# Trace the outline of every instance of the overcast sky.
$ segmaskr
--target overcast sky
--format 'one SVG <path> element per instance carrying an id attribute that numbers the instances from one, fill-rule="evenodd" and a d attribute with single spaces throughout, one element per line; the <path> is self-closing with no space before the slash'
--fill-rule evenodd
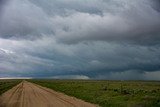
<path id="1" fill-rule="evenodd" d="M 69 79 L 111 79 L 152 80 L 160 80 L 160 0 L 0 0 L 0 78 L 18 77 L 31 77 L 35 78 L 40 77 L 62 79 L 66 78 Z"/>

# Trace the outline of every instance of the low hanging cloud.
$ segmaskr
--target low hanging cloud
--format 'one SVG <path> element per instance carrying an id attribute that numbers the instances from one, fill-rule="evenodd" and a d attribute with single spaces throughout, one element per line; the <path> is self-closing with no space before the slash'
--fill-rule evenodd
<path id="1" fill-rule="evenodd" d="M 0 77 L 16 77 L 14 76 L 23 77 L 36 77 L 75 78 L 83 78 L 87 79 L 91 78 L 102 79 L 150 79 L 154 78 L 152 72 L 160 72 L 160 58 L 159 54 L 160 50 L 159 46 L 160 36 L 160 23 L 159 19 L 160 15 L 160 2 L 157 0 L 136 0 L 132 1 L 126 0 L 111 0 L 113 1 L 95 0 L 92 1 L 88 0 L 45 0 L 47 1 L 41 0 L 36 1 L 34 0 L 7 0 L 7 3 L 2 0 L 0 2 L 0 70 Z M 138 77 L 131 78 L 132 74 L 139 75 Z"/>
<path id="2" fill-rule="evenodd" d="M 4 8 L 3 7 L 3 6 L 7 0 L 0 0 L 0 9 Z"/>
<path id="3" fill-rule="evenodd" d="M 160 17 L 158 1 L 143 0 L 141 1 L 133 1 L 129 2 L 124 0 L 116 1 L 115 0 L 107 2 L 94 0 L 92 5 L 89 1 L 85 2 L 79 0 L 77 4 L 74 0 L 67 1 L 63 0 L 57 1 L 34 1 L 30 0 L 30 1 L 26 0 L 22 1 L 16 0 L 12 0 L 14 1 L 10 1 L 4 11 L 5 12 L 3 16 L 1 30 L 1 36 L 5 38 L 11 38 L 32 39 L 39 38 L 43 34 L 56 36 L 56 39 L 61 42 L 68 43 L 68 44 L 77 43 L 83 41 L 98 41 L 96 40 L 111 42 L 109 41 L 122 42 L 126 42 L 138 44 L 143 45 L 155 45 L 159 43 L 159 37 L 160 31 L 159 33 L 160 24 L 159 17 Z M 104 6 L 104 8 L 101 7 Z"/>

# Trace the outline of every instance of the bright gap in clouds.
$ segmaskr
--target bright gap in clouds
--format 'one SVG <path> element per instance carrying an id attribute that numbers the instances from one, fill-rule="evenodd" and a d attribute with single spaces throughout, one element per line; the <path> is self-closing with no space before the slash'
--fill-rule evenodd
<path id="1" fill-rule="evenodd" d="M 112 79 L 155 80 L 159 80 L 160 64 L 160 29 L 159 31 L 160 25 L 160 2 L 157 0 L 111 0 L 107 1 L 101 0 L 53 0 L 37 0 L 39 1 L 31 0 L 0 0 L 0 78 L 9 78 L 14 77 L 19 78 L 23 77 L 42 78 L 48 78 L 77 79 Z"/>

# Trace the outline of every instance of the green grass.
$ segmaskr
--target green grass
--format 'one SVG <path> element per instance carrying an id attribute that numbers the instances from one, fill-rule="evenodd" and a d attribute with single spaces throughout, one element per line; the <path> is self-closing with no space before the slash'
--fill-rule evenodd
<path id="1" fill-rule="evenodd" d="M 23 80 L 0 80 L 0 95 L 13 87 L 22 81 Z"/>
<path id="2" fill-rule="evenodd" d="M 33 82 L 42 86 L 44 86 L 64 93 L 68 95 L 77 97 L 86 101 L 97 104 L 103 107 L 160 107 L 160 82 L 144 81 L 92 81 L 86 80 L 88 81 L 80 80 L 30 80 L 28 81 Z"/>

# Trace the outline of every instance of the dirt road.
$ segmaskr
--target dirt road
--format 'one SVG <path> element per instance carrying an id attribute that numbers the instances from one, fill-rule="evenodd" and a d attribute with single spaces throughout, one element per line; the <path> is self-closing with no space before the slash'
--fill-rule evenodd
<path id="1" fill-rule="evenodd" d="M 0 107 L 96 107 L 96 105 L 85 102 L 79 99 L 77 99 L 73 97 L 68 96 L 61 93 L 59 93 L 50 89 L 38 85 L 25 81 L 24 81 L 19 84 L 5 93 L 0 97 Z"/>

